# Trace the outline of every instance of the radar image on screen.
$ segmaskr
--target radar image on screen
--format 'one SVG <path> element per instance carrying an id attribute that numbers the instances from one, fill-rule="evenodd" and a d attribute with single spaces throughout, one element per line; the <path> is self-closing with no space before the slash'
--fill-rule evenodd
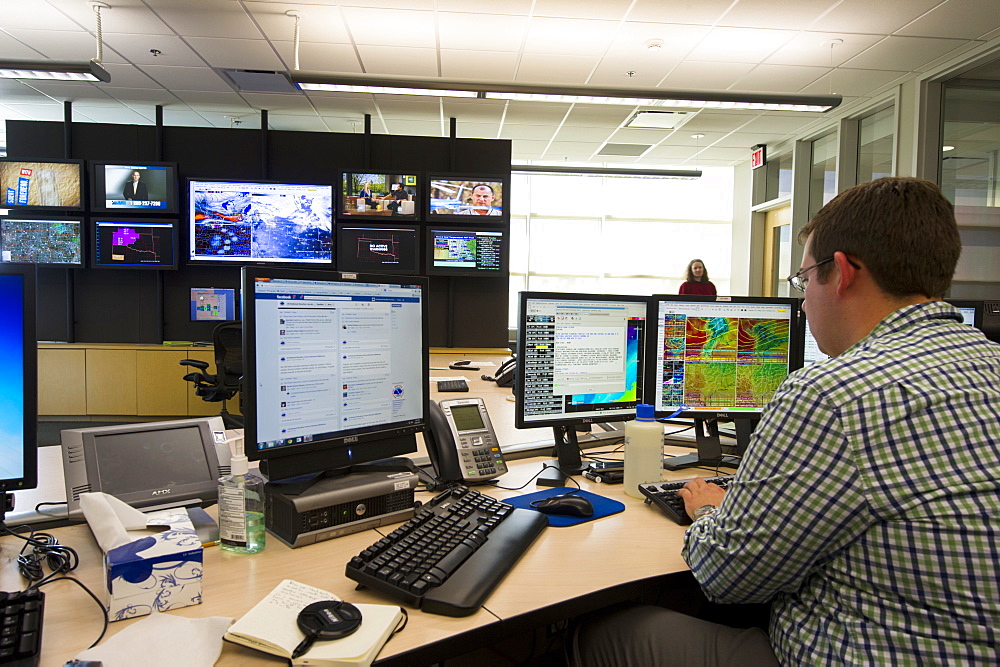
<path id="1" fill-rule="evenodd" d="M 760 408 L 768 402 L 788 372 L 789 320 L 780 319 L 729 317 L 700 317 L 675 313 L 663 314 L 663 372 L 662 405 L 685 405 L 691 408 Z"/>
<path id="2" fill-rule="evenodd" d="M 233 261 L 244 260 L 326 263 L 332 261 L 332 188 L 328 186 L 242 183 L 192 183 L 193 234 L 191 258 Z"/>
<path id="3" fill-rule="evenodd" d="M 43 264 L 63 264 L 78 265 L 82 264 L 81 225 L 79 221 L 62 221 L 19 219 L 5 219 L 0 222 L 0 258 L 4 262 Z"/>

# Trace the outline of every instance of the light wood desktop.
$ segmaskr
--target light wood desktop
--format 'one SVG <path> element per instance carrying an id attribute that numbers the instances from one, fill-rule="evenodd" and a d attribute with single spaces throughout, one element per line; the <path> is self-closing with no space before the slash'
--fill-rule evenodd
<path id="1" fill-rule="evenodd" d="M 577 476 L 583 489 L 622 501 L 627 508 L 622 513 L 569 527 L 548 528 L 533 544 L 477 613 L 463 619 L 438 616 L 411 609 L 407 628 L 391 639 L 379 655 L 379 662 L 412 665 L 430 663 L 499 641 L 520 629 L 534 627 L 637 596 L 638 592 L 688 569 L 680 555 L 684 527 L 675 524 L 657 510 L 625 494 L 622 485 L 599 484 Z M 185 617 L 225 616 L 239 618 L 286 577 L 322 588 L 352 602 L 392 603 L 387 599 L 360 589 L 343 574 L 346 561 L 396 527 L 387 526 L 292 550 L 271 536 L 264 552 L 253 556 L 231 554 L 211 546 L 204 551 L 203 604 L 168 612 Z M 95 603 L 70 581 L 45 586 L 46 604 L 41 665 L 61 665 L 88 646 L 101 633 L 101 615 Z M 74 575 L 99 595 L 103 589 L 100 552 L 86 524 L 54 529 L 59 541 L 79 551 L 81 565 Z M 483 366 L 480 372 L 464 371 L 472 391 L 453 396 L 483 395 L 502 444 L 507 445 L 513 431 L 513 405 L 505 400 L 509 391 L 477 378 L 490 369 Z M 510 461 L 510 471 L 498 481 L 508 489 L 530 482 L 517 491 L 486 486 L 479 488 L 500 499 L 537 490 L 529 480 L 541 469 L 543 457 Z M 8 536 L 0 539 L 0 590 L 16 590 L 24 587 L 15 564 L 21 541 Z M 218 665 L 283 664 L 282 659 L 226 642 Z M 135 619 L 111 623 L 109 636 L 139 621 Z M 665 472 L 667 478 L 680 479 L 697 473 Z M 431 375 L 463 375 L 461 371 L 431 371 Z M 425 502 L 433 495 L 421 492 L 417 497 Z M 521 430 L 520 442 L 531 442 Z M 533 438 L 544 438 L 539 428 Z"/>

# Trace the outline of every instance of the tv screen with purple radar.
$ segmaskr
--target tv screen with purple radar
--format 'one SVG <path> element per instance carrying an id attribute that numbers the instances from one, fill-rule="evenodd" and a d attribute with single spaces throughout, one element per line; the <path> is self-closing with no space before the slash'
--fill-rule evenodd
<path id="1" fill-rule="evenodd" d="M 189 260 L 196 262 L 318 264 L 333 265 L 333 234 L 332 185 L 308 184 L 189 180 Z"/>
<path id="2" fill-rule="evenodd" d="M 177 265 L 177 223 L 170 220 L 114 219 L 92 218 L 93 268 L 158 269 L 175 269 Z"/>
<path id="3" fill-rule="evenodd" d="M 27 264 L 73 266 L 79 267 L 84 265 L 82 220 L 78 218 L 31 218 L 14 216 L 0 218 L 0 260 L 4 263 L 22 263 Z"/>
<path id="4" fill-rule="evenodd" d="M 0 193 L 3 207 L 20 209 L 53 210 L 57 209 L 76 210 L 83 210 L 83 160 L 59 160 L 0 158 Z"/>
<path id="5" fill-rule="evenodd" d="M 418 178 L 416 174 L 356 172 L 344 173 L 339 212 L 340 216 L 405 219 L 415 219 L 418 214 Z"/>
<path id="6" fill-rule="evenodd" d="M 499 276 L 506 275 L 508 265 L 506 236 L 503 230 L 489 229 L 429 228 L 427 232 L 428 257 L 427 275 L 459 275 L 472 276 L 495 275 Z"/>
<path id="7" fill-rule="evenodd" d="M 337 245 L 338 249 L 337 270 L 411 275 L 419 273 L 419 229 L 415 226 L 396 226 L 372 224 L 339 223 Z"/>
<path id="8" fill-rule="evenodd" d="M 94 211 L 120 211 L 128 215 L 127 211 L 150 211 L 162 213 L 177 213 L 177 193 L 176 165 L 172 163 L 110 162 L 94 162 L 92 166 L 92 176 L 93 192 L 90 209 Z"/>
<path id="9" fill-rule="evenodd" d="M 498 222 L 497 218 L 504 218 L 505 187 L 503 179 L 498 177 L 430 177 L 430 202 L 429 213 L 433 216 L 461 216 L 470 218 L 481 217 L 486 221 Z"/>

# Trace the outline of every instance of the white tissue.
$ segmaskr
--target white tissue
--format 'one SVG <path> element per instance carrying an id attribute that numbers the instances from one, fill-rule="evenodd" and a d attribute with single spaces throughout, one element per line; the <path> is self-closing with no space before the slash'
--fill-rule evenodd
<path id="1" fill-rule="evenodd" d="M 115 497 L 104 493 L 85 493 L 80 495 L 80 505 L 84 515 L 99 545 L 105 553 L 132 541 L 136 537 L 128 535 L 127 530 L 144 530 L 147 525 L 147 516 Z"/>
<path id="2" fill-rule="evenodd" d="M 79 660 L 101 661 L 104 667 L 133 667 L 138 664 L 147 667 L 211 667 L 221 655 L 223 635 L 234 620 L 227 617 L 185 618 L 154 612 L 149 617 L 136 622 L 108 639 L 100 646 L 84 651 L 75 657 Z"/>

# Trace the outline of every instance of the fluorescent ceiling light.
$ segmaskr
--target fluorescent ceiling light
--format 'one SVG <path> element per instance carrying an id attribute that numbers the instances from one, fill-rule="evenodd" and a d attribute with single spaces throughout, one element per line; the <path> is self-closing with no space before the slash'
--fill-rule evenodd
<path id="1" fill-rule="evenodd" d="M 100 64 L 94 61 L 80 62 L 44 61 L 0 60 L 0 78 L 47 80 L 62 80 L 100 82 L 110 82 L 111 76 Z"/>
<path id="2" fill-rule="evenodd" d="M 703 109 L 729 109 L 824 112 L 837 107 L 843 99 L 840 95 L 816 95 L 721 91 L 685 91 L 635 88 L 621 89 L 590 87 L 566 87 L 509 83 L 470 82 L 440 79 L 394 78 L 352 74 L 333 74 L 295 71 L 291 73 L 291 79 L 301 90 L 476 98 L 550 103 L 615 105 Z"/>
<path id="3" fill-rule="evenodd" d="M 695 115 L 691 112 L 679 111 L 638 111 L 625 123 L 625 127 L 640 128 L 675 129 Z"/>

